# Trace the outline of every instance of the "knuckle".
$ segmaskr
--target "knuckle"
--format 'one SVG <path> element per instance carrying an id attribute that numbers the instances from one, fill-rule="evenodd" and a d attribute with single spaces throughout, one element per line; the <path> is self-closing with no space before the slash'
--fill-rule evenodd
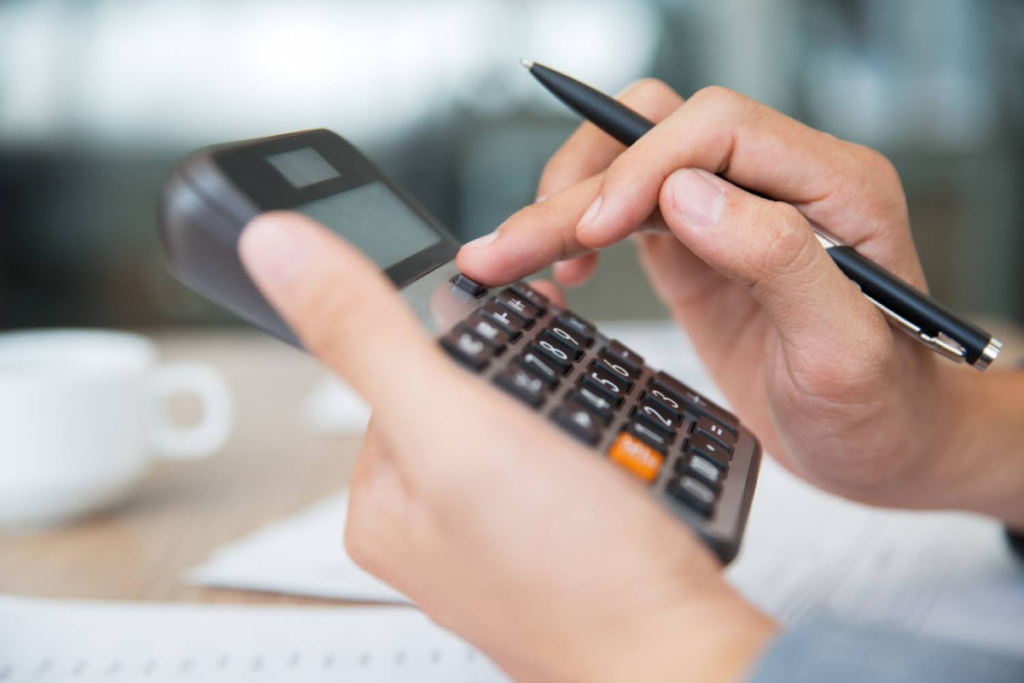
<path id="1" fill-rule="evenodd" d="M 690 98 L 690 102 L 698 102 L 705 106 L 727 110 L 745 108 L 749 106 L 754 102 L 734 90 L 718 85 L 710 85 L 700 89 Z"/>
<path id="2" fill-rule="evenodd" d="M 676 92 L 671 87 L 661 80 L 653 78 L 643 78 L 631 84 L 626 91 L 631 97 L 644 102 L 657 102 L 669 98 L 673 98 L 677 97 Z"/>
<path id="3" fill-rule="evenodd" d="M 758 272 L 769 275 L 782 274 L 799 270 L 805 263 L 808 257 L 812 255 L 810 248 L 812 241 L 809 229 L 803 215 L 789 203 L 777 202 L 771 204 L 766 210 L 767 215 L 763 223 L 763 233 L 757 267 Z"/>

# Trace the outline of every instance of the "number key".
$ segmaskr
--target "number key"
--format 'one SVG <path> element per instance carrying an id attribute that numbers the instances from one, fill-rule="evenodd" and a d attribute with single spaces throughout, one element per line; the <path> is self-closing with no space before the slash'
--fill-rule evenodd
<path id="1" fill-rule="evenodd" d="M 589 347 L 592 343 L 597 333 L 596 328 L 593 324 L 570 311 L 564 311 L 558 318 L 558 323 L 576 332 L 582 340 L 582 346 Z"/>
<path id="2" fill-rule="evenodd" d="M 539 356 L 529 349 L 517 359 L 520 365 L 537 376 L 547 384 L 549 388 L 555 386 L 563 374 L 547 358 Z"/>
<path id="3" fill-rule="evenodd" d="M 679 422 L 673 415 L 648 397 L 645 396 L 636 407 L 635 412 L 636 417 L 648 424 L 670 435 L 674 434 Z"/>
<path id="4" fill-rule="evenodd" d="M 613 401 L 617 406 L 621 404 L 623 398 L 628 392 L 628 387 L 622 380 L 613 375 L 599 364 L 593 364 L 583 377 L 583 382 L 587 385 Z"/>
<path id="5" fill-rule="evenodd" d="M 510 366 L 503 370 L 495 379 L 495 383 L 532 407 L 539 407 L 545 399 L 546 389 L 544 382 L 521 368 Z"/>
<path id="6" fill-rule="evenodd" d="M 558 368 L 561 374 L 565 374 L 569 369 L 572 363 L 569 353 L 560 348 L 550 341 L 545 339 L 540 339 L 539 341 L 530 344 L 529 349 L 545 357 Z"/>
<path id="7" fill-rule="evenodd" d="M 555 321 L 544 331 L 543 335 L 548 338 L 555 340 L 570 349 L 574 352 L 574 359 L 578 359 L 582 354 L 582 350 L 585 346 L 586 339 L 578 333 L 557 321 Z"/>
<path id="8" fill-rule="evenodd" d="M 456 359 L 471 369 L 479 371 L 486 367 L 493 354 L 491 347 L 463 326 L 460 325 L 441 339 L 440 343 L 445 350 Z"/>
<path id="9" fill-rule="evenodd" d="M 602 365 L 623 380 L 630 386 L 639 378 L 640 371 L 629 363 L 623 361 L 613 354 L 612 355 L 607 348 L 600 353 L 599 360 Z"/>
<path id="10" fill-rule="evenodd" d="M 639 375 L 644 365 L 644 358 L 618 341 L 611 340 L 605 350 L 606 353 L 617 360 L 620 365 L 624 365 L 630 368 L 633 375 Z"/>
<path id="11" fill-rule="evenodd" d="M 664 372 L 658 372 L 654 379 L 652 387 L 661 391 L 681 403 L 692 412 L 698 415 L 706 415 L 717 421 L 733 433 L 737 432 L 738 421 L 735 416 L 719 406 L 698 394 L 685 384 Z"/>

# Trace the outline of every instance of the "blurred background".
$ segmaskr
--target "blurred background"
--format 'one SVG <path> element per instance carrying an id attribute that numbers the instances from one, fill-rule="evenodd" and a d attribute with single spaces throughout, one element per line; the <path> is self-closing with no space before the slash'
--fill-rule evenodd
<path id="1" fill-rule="evenodd" d="M 909 196 L 913 226 L 931 287 L 939 298 L 966 312 L 1024 323 L 1024 199 L 1024 4 L 1018 0 L 679 0 L 498 1 L 296 0 L 9 0 L 0 3 L 0 328 L 55 325 L 188 326 L 235 324 L 235 318 L 176 283 L 167 272 L 157 240 L 154 210 L 160 185 L 172 164 L 199 145 L 315 127 L 329 127 L 355 142 L 465 240 L 490 231 L 510 213 L 531 200 L 542 164 L 577 124 L 517 63 L 520 56 L 538 60 L 614 93 L 640 77 L 657 76 L 686 95 L 710 83 L 734 88 L 822 130 L 878 148 L 897 165 Z M 610 252 L 598 276 L 571 299 L 582 314 L 600 319 L 661 317 L 634 262 L 630 245 Z"/>

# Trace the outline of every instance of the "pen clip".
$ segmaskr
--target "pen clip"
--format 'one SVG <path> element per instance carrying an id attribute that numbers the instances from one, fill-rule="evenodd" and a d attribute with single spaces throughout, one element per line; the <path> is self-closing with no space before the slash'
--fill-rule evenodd
<path id="1" fill-rule="evenodd" d="M 943 333 L 939 332 L 933 336 L 923 331 L 919 326 L 912 323 L 871 297 L 865 294 L 866 298 L 884 314 L 889 323 L 911 336 L 928 347 L 953 361 L 960 363 L 966 362 L 966 351 L 965 347 Z"/>

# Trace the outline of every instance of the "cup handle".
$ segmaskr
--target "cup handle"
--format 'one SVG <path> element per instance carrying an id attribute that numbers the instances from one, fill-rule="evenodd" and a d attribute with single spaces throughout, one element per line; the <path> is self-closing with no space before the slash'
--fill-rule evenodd
<path id="1" fill-rule="evenodd" d="M 185 362 L 166 365 L 156 369 L 151 388 L 152 404 L 151 417 L 151 441 L 153 449 L 163 458 L 179 460 L 203 458 L 213 454 L 224 446 L 230 436 L 233 420 L 232 400 L 226 383 L 219 372 L 207 365 L 199 363 Z M 168 399 L 179 394 L 194 394 L 203 405 L 203 416 L 198 424 L 186 427 L 176 426 L 170 418 L 166 406 Z"/>

